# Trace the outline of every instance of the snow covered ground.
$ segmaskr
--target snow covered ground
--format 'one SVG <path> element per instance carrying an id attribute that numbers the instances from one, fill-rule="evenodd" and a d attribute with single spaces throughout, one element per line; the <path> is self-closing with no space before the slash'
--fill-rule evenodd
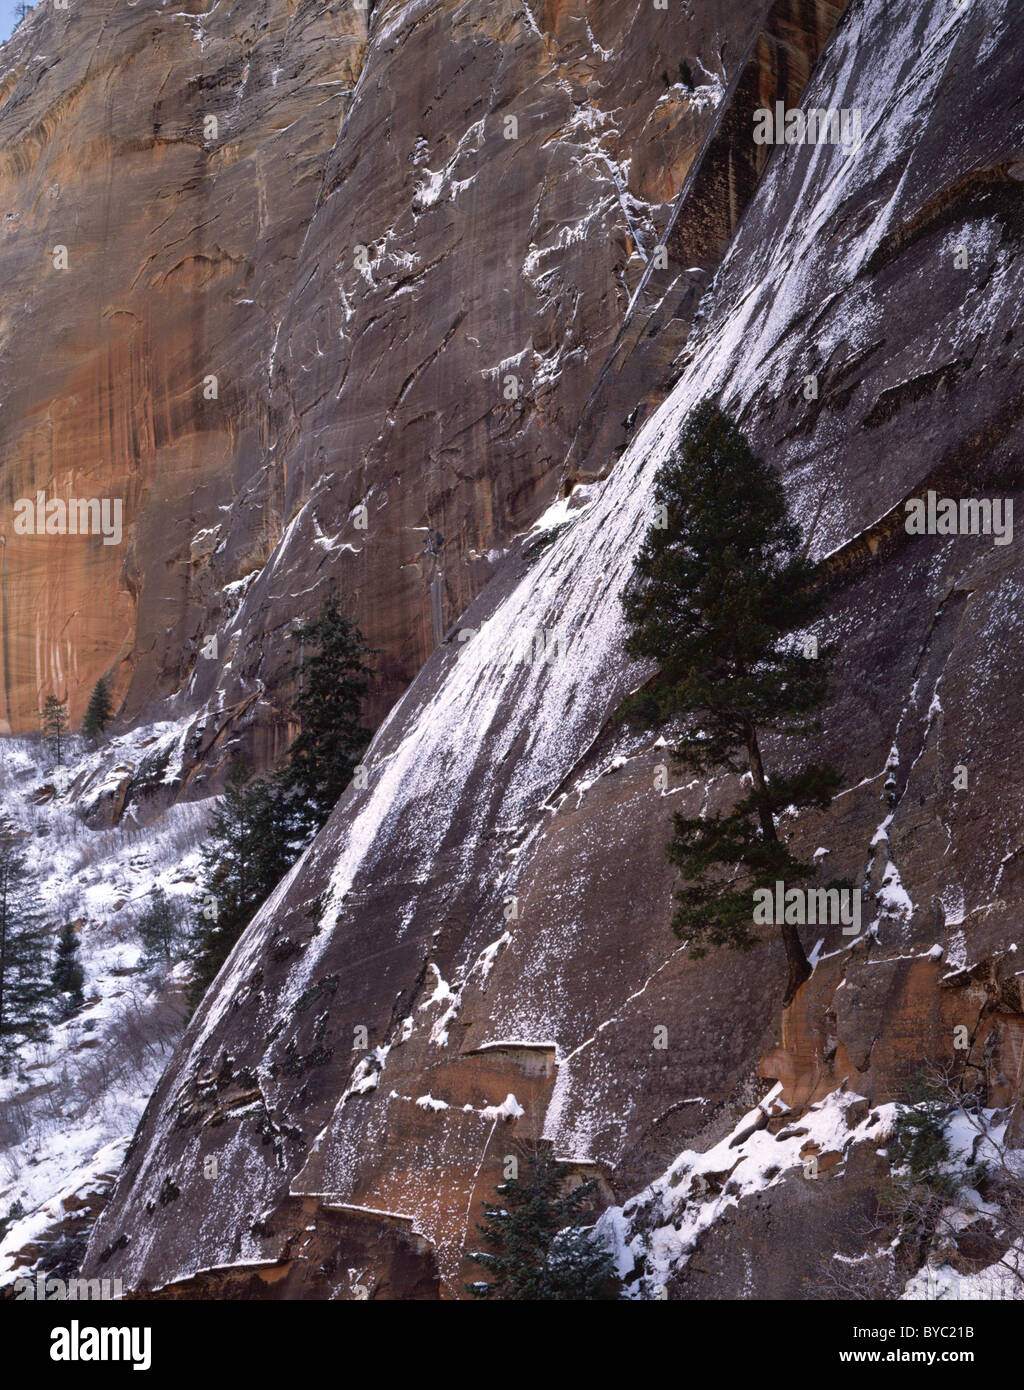
<path id="1" fill-rule="evenodd" d="M 36 884 L 43 919 L 54 938 L 64 922 L 76 923 L 85 978 L 85 1008 L 72 1020 L 52 1027 L 47 1042 L 24 1047 L 9 1076 L 0 1078 L 0 1218 L 18 1201 L 25 1211 L 0 1244 L 0 1284 L 6 1284 L 29 1267 L 18 1253 L 29 1250 L 68 1213 L 88 1207 L 103 1179 L 114 1173 L 184 1021 L 179 967 L 169 970 L 147 965 L 135 925 L 157 884 L 185 916 L 193 888 L 212 801 L 168 804 L 179 777 L 187 724 L 162 723 L 140 727 L 93 750 L 73 738 L 62 769 L 38 740 L 8 739 L 0 742 L 0 819 L 18 840 Z"/>
<path id="2" fill-rule="evenodd" d="M 782 1085 L 777 1085 L 716 1144 L 705 1151 L 684 1150 L 661 1177 L 622 1205 L 608 1208 L 597 1223 L 597 1234 L 614 1255 L 619 1275 L 630 1281 L 627 1296 L 636 1300 L 664 1297 L 667 1283 L 684 1270 L 700 1246 L 701 1238 L 727 1214 L 797 1176 L 817 1178 L 819 1159 L 836 1163 L 840 1174 L 856 1146 L 866 1143 L 887 1158 L 899 1107 L 891 1102 L 867 1110 L 864 1098 L 843 1086 L 809 1107 L 796 1124 L 772 1131 L 768 1120 L 784 1118 L 789 1109 L 781 1100 Z M 904 1273 L 898 1298 L 906 1301 L 995 1300 L 1024 1300 L 1024 1239 L 1021 1234 L 1021 1201 L 1024 1190 L 1024 1154 L 1007 1146 L 1007 1111 L 956 1109 L 947 1119 L 945 1133 L 949 1148 L 944 1173 L 966 1175 L 945 1207 L 934 1216 L 935 1227 L 924 1264 L 908 1278 Z M 986 1218 L 1008 1248 L 975 1273 L 961 1273 L 943 1258 L 962 1233 Z M 897 1223 L 878 1221 L 874 1247 L 855 1259 L 834 1253 L 840 1268 L 833 1293 L 837 1297 L 866 1297 L 843 1287 L 841 1266 L 888 1259 L 901 1246 Z M 977 1172 L 1002 1178 L 1001 1201 L 987 1200 L 967 1181 L 965 1164 L 978 1163 Z"/>

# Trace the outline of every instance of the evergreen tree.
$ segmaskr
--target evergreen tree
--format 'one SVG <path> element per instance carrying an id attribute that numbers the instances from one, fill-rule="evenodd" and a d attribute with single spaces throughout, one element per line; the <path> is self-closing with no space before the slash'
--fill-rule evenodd
<path id="1" fill-rule="evenodd" d="M 10 1227 L 26 1215 L 26 1210 L 20 1199 L 16 1199 L 9 1207 L 6 1217 L 0 1217 L 0 1243 L 4 1240 Z"/>
<path id="2" fill-rule="evenodd" d="M 169 966 L 180 943 L 181 931 L 178 915 L 162 888 L 158 886 L 152 892 L 150 903 L 136 924 L 136 929 L 145 949 L 147 959 L 151 961 L 164 960 Z"/>
<path id="3" fill-rule="evenodd" d="M 655 501 L 662 510 L 647 535 L 622 602 L 630 631 L 625 648 L 632 656 L 656 660 L 659 672 L 624 707 L 633 725 L 651 730 L 681 719 L 683 730 L 671 750 L 680 768 L 707 776 L 724 771 L 749 774 L 750 788 L 729 811 L 692 819 L 677 813 L 668 855 L 684 878 L 672 927 L 680 937 L 689 937 L 695 957 L 714 945 L 748 950 L 753 943 L 753 890 L 812 877 L 814 866 L 797 860 L 779 837 L 776 818 L 784 808 L 827 807 L 839 784 L 838 771 L 826 764 L 809 763 L 788 777 L 770 776 L 762 757 L 762 735 L 803 735 L 821 728 L 816 716 L 827 694 L 830 652 L 823 646 L 816 658 L 806 657 L 790 634 L 814 620 L 823 605 L 812 567 L 800 553 L 800 529 L 790 518 L 782 485 L 729 418 L 709 401 L 695 408 L 676 449 L 657 475 Z M 811 971 L 795 925 L 780 925 L 788 963 L 787 1004 Z"/>
<path id="4" fill-rule="evenodd" d="M 361 722 L 361 713 L 372 669 L 365 660 L 374 653 L 366 644 L 357 626 L 342 616 L 334 594 L 326 599 L 316 620 L 297 629 L 300 657 L 294 671 L 299 683 L 292 710 L 301 730 L 290 746 L 281 781 L 300 842 L 307 842 L 319 830 L 348 785 L 372 734 Z"/>
<path id="5" fill-rule="evenodd" d="M 93 688 L 83 721 L 82 734 L 93 744 L 99 741 L 112 717 L 112 704 L 108 686 L 105 678 L 100 678 Z"/>
<path id="6" fill-rule="evenodd" d="M 79 1012 L 84 1004 L 83 986 L 85 978 L 79 955 L 79 942 L 74 927 L 69 922 L 60 929 L 51 979 L 54 991 L 60 996 L 57 1002 L 56 1011 L 58 1021 L 65 1021 Z"/>
<path id="7" fill-rule="evenodd" d="M 48 997 L 46 932 L 41 928 L 23 858 L 11 844 L 0 842 L 0 1073 L 6 1074 L 13 1054 L 23 1042 L 45 1039 Z"/>
<path id="8" fill-rule="evenodd" d="M 466 1286 L 476 1297 L 509 1300 L 612 1301 L 621 1297 L 621 1284 L 611 1255 L 580 1222 L 595 1181 L 585 1182 L 569 1192 L 564 1191 L 569 1172 L 568 1166 L 557 1162 L 545 1148 L 527 1155 L 523 1176 L 497 1185 L 499 1200 L 484 1206 L 484 1222 L 477 1224 L 489 1250 L 474 1253 L 472 1258 L 492 1274 L 492 1280 Z"/>
<path id="9" fill-rule="evenodd" d="M 961 1206 L 962 1194 L 982 1186 L 985 1166 L 972 1158 L 965 1161 L 954 1150 L 951 1141 L 956 1115 L 969 1116 L 953 1077 L 920 1073 L 907 1088 L 909 1104 L 897 1104 L 886 1149 L 891 1171 L 889 1180 L 878 1193 L 879 1212 L 891 1223 L 904 1247 L 915 1252 L 915 1264 L 921 1263 L 932 1240 L 943 1237 L 955 1243 L 960 1233 L 959 1220 L 967 1208 Z M 976 1119 L 968 1117 L 967 1132 L 977 1128 Z M 998 1154 L 998 1144 L 987 1146 L 992 1157 Z M 1019 1213 L 1013 1224 L 1020 1231 Z"/>
<path id="10" fill-rule="evenodd" d="M 245 767 L 237 762 L 231 770 L 223 798 L 212 820 L 202 858 L 200 893 L 196 902 L 196 923 L 192 938 L 191 978 L 186 992 L 189 1004 L 194 1010 L 258 908 L 291 866 L 295 856 L 286 837 L 280 791 L 274 782 L 250 779 Z"/>
<path id="11" fill-rule="evenodd" d="M 890 1167 L 899 1171 L 899 1186 L 903 1191 L 925 1189 L 933 1196 L 948 1201 L 974 1175 L 954 1160 L 949 1138 L 952 1115 L 948 1083 L 922 1072 L 907 1087 L 908 1103 L 896 1105 L 890 1138 L 887 1147 Z"/>
<path id="12" fill-rule="evenodd" d="M 68 720 L 65 706 L 55 695 L 47 696 L 42 713 L 42 728 L 44 739 L 53 752 L 58 766 L 63 763 L 63 751 L 68 729 Z"/>

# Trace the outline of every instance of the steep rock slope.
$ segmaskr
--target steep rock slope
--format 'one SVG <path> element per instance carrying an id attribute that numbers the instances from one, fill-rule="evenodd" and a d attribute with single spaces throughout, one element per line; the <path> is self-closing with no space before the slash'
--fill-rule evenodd
<path id="1" fill-rule="evenodd" d="M 652 1189 L 624 1215 L 638 1291 L 669 1282 L 675 1296 L 808 1296 L 804 1279 L 838 1244 L 856 1245 L 856 1219 L 880 1177 L 864 1109 L 892 1101 L 922 1058 L 951 1059 L 955 1024 L 968 1025 L 971 1063 L 997 1105 L 1018 1103 L 1022 1012 L 1016 966 L 1021 785 L 1010 751 L 1019 709 L 1019 541 L 906 537 L 901 502 L 925 488 L 1015 494 L 1020 443 L 1021 65 L 1008 0 L 959 8 L 853 0 L 825 51 L 804 104 L 860 109 L 862 145 L 778 148 L 689 337 L 678 384 L 603 483 L 579 494 L 506 563 L 385 722 L 368 757 L 369 787 L 352 790 L 236 948 L 155 1094 L 91 1245 L 87 1268 L 136 1288 L 233 1296 L 458 1296 L 474 1214 L 517 1136 L 543 1134 L 620 1202 L 656 1179 L 681 1151 L 705 1151 L 732 1135 L 739 1161 L 754 1161 L 749 1131 L 832 1097 L 824 1121 L 806 1120 L 807 1146 L 780 1138 L 774 1176 L 744 1186 L 696 1221 L 675 1181 Z M 866 888 L 865 930 L 853 942 L 831 927 L 811 941 L 817 970 L 780 1022 L 781 951 L 769 940 L 747 958 L 718 953 L 699 963 L 668 932 L 672 878 L 661 852 L 671 810 L 715 803 L 730 786 L 662 785 L 663 745 L 626 737 L 608 719 L 644 673 L 622 660 L 619 594 L 648 521 L 651 478 L 694 402 L 710 391 L 728 403 L 782 474 L 832 588 L 826 630 L 841 646 L 824 750 L 844 766 L 845 789 L 828 817 L 806 816 L 789 827 L 800 850 L 824 850 L 829 875 L 849 875 Z M 798 1253 L 769 1240 L 773 1221 L 801 1216 Z M 822 1178 L 801 1185 L 801 1151 L 822 1153 Z M 957 764 L 969 768 L 968 790 L 952 790 Z M 686 1266 L 699 1238 L 701 1272 Z"/>
<path id="2" fill-rule="evenodd" d="M 68 694 L 75 723 L 97 673 L 112 670 L 129 740 L 142 709 L 177 716 L 173 755 L 160 781 L 160 802 L 204 795 L 244 738 L 258 764 L 280 750 L 291 619 L 309 614 L 330 581 L 385 650 L 377 713 L 409 675 L 393 662 L 407 624 L 432 644 L 427 571 L 416 560 L 406 598 L 393 598 L 407 514 L 451 481 L 419 452 L 415 392 L 396 410 L 361 405 L 369 383 L 403 382 L 421 357 L 452 441 L 505 381 L 490 371 L 474 375 L 482 342 L 498 358 L 525 324 L 546 336 L 572 317 L 570 366 L 520 401 L 519 430 L 463 452 L 458 502 L 473 536 L 498 540 L 530 518 L 558 483 L 558 460 L 598 365 L 709 123 L 717 130 L 723 74 L 803 77 L 836 7 L 778 0 L 766 7 L 700 6 L 684 15 L 606 5 L 596 20 L 582 4 L 508 11 L 474 5 L 385 7 L 218 6 L 36 8 L 6 47 L 0 121 L 7 136 L 6 335 L 0 366 L 9 409 L 0 419 L 7 496 L 125 494 L 125 546 L 77 537 L 17 536 L 5 520 L 0 617 L 7 723 L 30 728 L 45 693 Z M 378 430 L 390 443 L 373 468 L 411 454 L 401 501 L 367 535 L 349 524 L 350 470 L 318 478 L 311 507 L 302 506 L 308 439 Z M 429 587 L 443 623 L 460 592 L 474 593 L 501 554 L 463 556 L 466 528 L 445 540 L 440 574 Z M 110 827 L 109 860 L 138 833 L 136 783 L 120 763 L 88 821 Z M 526 100 L 530 134 L 480 146 L 481 83 L 500 55 L 500 86 L 513 112 Z M 345 286 L 326 267 L 353 263 L 347 243 L 369 221 L 422 268 L 407 276 L 374 251 L 372 273 Z M 460 294 L 473 284 L 470 336 L 450 338 L 430 307 Z M 686 226 L 737 216 L 741 204 L 718 193 L 686 198 Z M 341 325 L 308 355 L 309 274 L 316 276 L 317 312 Z M 478 228 L 492 206 L 512 211 L 504 259 Z M 37 1164 L 29 1176 L 11 1147 L 12 1193 L 45 1197 Z M 45 1168 L 52 1195 L 77 1176 L 64 1146 Z M 419 106 L 399 96 L 434 70 L 439 53 L 447 67 Z M 378 310 L 393 327 L 393 339 L 366 352 Z M 322 386 L 334 370 L 349 389 L 341 407 Z M 633 379 L 665 393 L 637 352 Z M 505 123 L 492 83 L 484 127 Z M 455 177 L 452 159 L 479 163 L 473 179 Z M 48 253 L 65 244 L 70 268 L 57 272 Z M 678 276 L 673 262 L 658 291 L 669 301 Z M 205 373 L 216 368 L 218 400 L 206 400 Z M 671 357 L 671 333 L 644 339 Z M 499 416 L 475 419 L 476 444 Z M 297 524 L 283 531 L 283 494 Z M 491 313 L 491 288 L 509 312 Z M 19 815 L 17 786 L 3 792 Z"/>

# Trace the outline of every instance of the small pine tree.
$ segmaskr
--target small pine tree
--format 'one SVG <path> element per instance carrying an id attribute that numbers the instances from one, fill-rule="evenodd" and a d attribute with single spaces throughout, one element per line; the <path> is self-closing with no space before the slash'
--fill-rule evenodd
<path id="1" fill-rule="evenodd" d="M 93 744 L 98 743 L 111 719 L 113 714 L 110 692 L 105 678 L 100 678 L 93 688 L 82 725 L 82 734 Z"/>
<path id="2" fill-rule="evenodd" d="M 966 1170 L 954 1161 L 948 1134 L 951 1118 L 951 1104 L 946 1084 L 941 1080 L 922 1072 L 907 1088 L 907 1102 L 897 1105 L 888 1147 L 889 1165 L 899 1173 L 898 1187 L 902 1190 L 926 1190 L 938 1199 L 949 1200 L 966 1181 Z"/>
<path id="3" fill-rule="evenodd" d="M 300 842 L 307 842 L 320 829 L 351 780 L 355 769 L 372 733 L 360 721 L 372 668 L 365 659 L 375 653 L 367 646 L 358 627 L 342 616 L 334 594 L 326 599 L 317 618 L 296 630 L 300 656 L 293 671 L 299 683 L 292 709 L 301 729 L 290 747 L 281 780 Z"/>
<path id="4" fill-rule="evenodd" d="M 621 1297 L 621 1283 L 611 1255 L 580 1223 L 586 1203 L 597 1183 L 589 1181 L 566 1193 L 565 1189 L 570 1170 L 542 1147 L 526 1156 L 524 1175 L 495 1186 L 500 1199 L 484 1206 L 484 1221 L 477 1226 L 489 1249 L 472 1254 L 475 1261 L 492 1273 L 493 1279 L 465 1286 L 474 1296 L 487 1299 L 542 1301 L 614 1301 Z"/>
<path id="5" fill-rule="evenodd" d="M 236 762 L 230 772 L 224 796 L 212 820 L 202 858 L 200 890 L 196 900 L 196 922 L 191 941 L 191 978 L 185 994 L 190 1007 L 195 1009 L 258 908 L 291 866 L 295 856 L 287 836 L 280 792 L 275 782 L 252 779 L 243 764 Z"/>
<path id="6" fill-rule="evenodd" d="M 907 1088 L 908 1102 L 897 1105 L 887 1148 L 891 1177 L 878 1193 L 879 1212 L 893 1224 L 900 1245 L 909 1252 L 916 1267 L 938 1235 L 957 1239 L 957 1214 L 962 1206 L 962 1193 L 979 1185 L 983 1178 L 983 1168 L 972 1160 L 965 1162 L 954 1153 L 950 1140 L 950 1125 L 960 1101 L 947 1078 L 922 1072 Z"/>
<path id="7" fill-rule="evenodd" d="M 58 1021 L 65 1021 L 76 1015 L 84 1005 L 83 985 L 85 977 L 79 954 L 79 941 L 73 925 L 67 923 L 60 929 L 51 979 L 53 988 L 57 995 L 56 1016 Z"/>
<path id="8" fill-rule="evenodd" d="M 151 962 L 161 960 L 170 965 L 181 942 L 181 930 L 178 915 L 161 887 L 157 886 L 152 892 L 150 904 L 138 920 L 136 929 L 145 949 L 146 957 Z"/>
<path id="9" fill-rule="evenodd" d="M 26 1210 L 20 1199 L 16 1199 L 9 1207 L 6 1217 L 0 1217 L 0 1242 L 2 1242 L 11 1226 L 23 1218 L 26 1214 Z"/>
<path id="10" fill-rule="evenodd" d="M 41 1040 L 46 1037 L 49 987 L 46 959 L 47 934 L 41 926 L 33 901 L 34 895 L 23 858 L 13 845 L 0 842 L 0 1073 L 6 1074 L 17 1048 L 24 1042 Z"/>
<path id="11" fill-rule="evenodd" d="M 658 673 L 623 708 L 634 726 L 656 730 L 681 717 L 685 725 L 671 752 L 680 768 L 707 776 L 723 771 L 750 775 L 750 789 L 728 813 L 691 818 L 676 814 L 668 856 L 684 878 L 672 927 L 698 957 L 710 946 L 753 947 L 753 890 L 814 876 L 815 866 L 796 860 L 778 834 L 776 816 L 787 807 L 826 809 L 839 785 L 839 773 L 828 764 L 809 764 L 787 778 L 768 775 L 761 748 L 762 734 L 805 734 L 821 728 L 816 716 L 827 695 L 830 651 L 824 647 L 810 659 L 788 635 L 817 617 L 823 601 L 813 582 L 815 569 L 800 554 L 800 528 L 790 520 L 783 486 L 728 416 L 708 401 L 694 409 L 675 451 L 658 473 L 654 502 L 667 513 L 668 526 L 651 525 L 622 602 L 630 633 L 625 646 L 630 655 L 658 662 Z M 789 968 L 785 1004 L 811 971 L 795 925 L 780 925 Z M 743 871 L 747 886 L 734 886 L 737 871 Z"/>
<path id="12" fill-rule="evenodd" d="M 63 752 L 68 730 L 68 721 L 66 707 L 55 695 L 47 696 L 42 713 L 42 730 L 45 741 L 54 753 L 56 763 L 59 767 L 63 761 Z"/>

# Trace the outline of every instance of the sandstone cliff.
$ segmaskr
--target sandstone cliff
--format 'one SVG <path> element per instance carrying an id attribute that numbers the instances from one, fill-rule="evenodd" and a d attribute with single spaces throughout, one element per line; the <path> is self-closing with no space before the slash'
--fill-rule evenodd
<path id="1" fill-rule="evenodd" d="M 4 205 L 4 309 L 0 332 L 0 453 L 4 492 L 3 627 L 4 720 L 16 732 L 34 729 L 46 694 L 68 698 L 76 720 L 98 675 L 111 674 L 126 723 L 164 707 L 193 710 L 209 699 L 218 713 L 204 750 L 232 715 L 245 713 L 246 741 L 262 762 L 287 738 L 287 626 L 335 582 L 383 657 L 374 713 L 385 712 L 435 645 L 433 610 L 446 628 L 482 588 L 503 548 L 552 497 L 584 403 L 734 65 L 742 61 L 767 5 L 693 6 L 684 19 L 647 5 L 519 2 L 333 4 L 267 0 L 154 8 L 84 0 L 65 11 L 38 5 L 4 48 L 0 87 L 0 184 Z M 15 500 L 45 496 L 123 498 L 126 544 L 111 547 L 92 537 L 14 535 L 10 520 Z"/>
<path id="2" fill-rule="evenodd" d="M 905 536 L 901 504 L 929 487 L 1017 494 L 1021 425 L 1021 53 L 1009 0 L 963 8 L 852 0 L 836 22 L 836 6 L 765 7 L 722 61 L 727 95 L 674 213 L 672 297 L 640 283 L 634 251 L 680 184 L 699 134 L 692 106 L 680 94 L 679 131 L 616 178 L 589 149 L 606 107 L 576 104 L 579 62 L 597 85 L 639 56 L 569 7 L 537 13 L 378 6 L 339 146 L 331 151 L 268 354 L 267 458 L 223 521 L 209 573 L 255 531 L 246 509 L 289 523 L 239 609 L 237 663 L 193 682 L 233 699 L 273 665 L 257 638 L 330 573 L 355 586 L 403 681 L 432 646 L 415 527 L 442 533 L 446 636 L 382 726 L 368 757 L 369 787 L 353 790 L 241 940 L 158 1086 L 90 1247 L 87 1269 L 144 1292 L 249 1297 L 459 1296 L 474 1215 L 516 1137 L 543 1135 L 582 1171 L 599 1173 L 633 1287 L 683 1297 L 806 1297 L 836 1249 L 858 1252 L 858 1222 L 883 1176 L 872 1129 L 922 1060 L 953 1060 L 955 1028 L 966 1027 L 966 1066 L 1020 1133 L 1020 779 L 1012 754 L 1020 657 L 1018 543 Z M 670 814 L 729 796 L 729 784 L 659 786 L 663 747 L 622 733 L 609 717 L 645 674 L 622 659 L 619 595 L 648 519 L 650 480 L 691 406 L 709 391 L 729 406 L 782 475 L 831 588 L 826 630 L 841 649 L 823 748 L 845 769 L 844 791 L 829 815 L 792 823 L 795 844 L 867 889 L 869 929 L 852 942 L 830 927 L 813 946 L 815 973 L 780 1018 L 781 958 L 771 941 L 749 956 L 693 960 L 668 930 L 673 879 L 662 852 Z M 799 71 L 756 58 L 777 51 L 782 24 L 811 79 L 803 104 L 861 111 L 860 146 L 776 147 L 763 170 L 730 137 L 729 115 Z M 395 64 L 409 62 L 439 101 L 470 54 L 487 63 L 487 112 L 512 110 L 535 136 L 518 185 L 500 136 L 471 100 L 439 160 L 434 127 L 392 149 L 406 106 Z M 644 423 L 604 480 L 578 492 L 490 571 L 463 562 L 527 525 L 558 483 L 604 474 L 602 409 L 648 361 L 678 378 L 661 406 L 655 381 L 635 393 Z M 656 204 L 616 256 L 601 230 L 631 207 L 628 193 Z M 346 256 L 354 241 L 374 249 L 368 283 L 390 291 L 367 299 Z M 527 406 L 492 395 L 507 366 L 530 382 Z M 651 334 L 674 349 L 646 345 L 626 302 L 639 286 Z M 400 237 L 377 207 L 408 188 Z M 507 306 L 495 289 L 527 270 L 530 293 Z M 635 142 L 653 119 L 649 92 L 636 104 Z M 743 169 L 750 204 L 720 199 Z M 345 524 L 361 503 L 371 519 L 362 541 Z M 538 633 L 552 656 L 541 662 L 523 648 Z M 787 1245 L 770 1239 L 780 1222 L 799 1230 Z M 374 362 L 403 361 L 385 385 Z M 437 296 L 416 287 L 430 265 Z"/>

